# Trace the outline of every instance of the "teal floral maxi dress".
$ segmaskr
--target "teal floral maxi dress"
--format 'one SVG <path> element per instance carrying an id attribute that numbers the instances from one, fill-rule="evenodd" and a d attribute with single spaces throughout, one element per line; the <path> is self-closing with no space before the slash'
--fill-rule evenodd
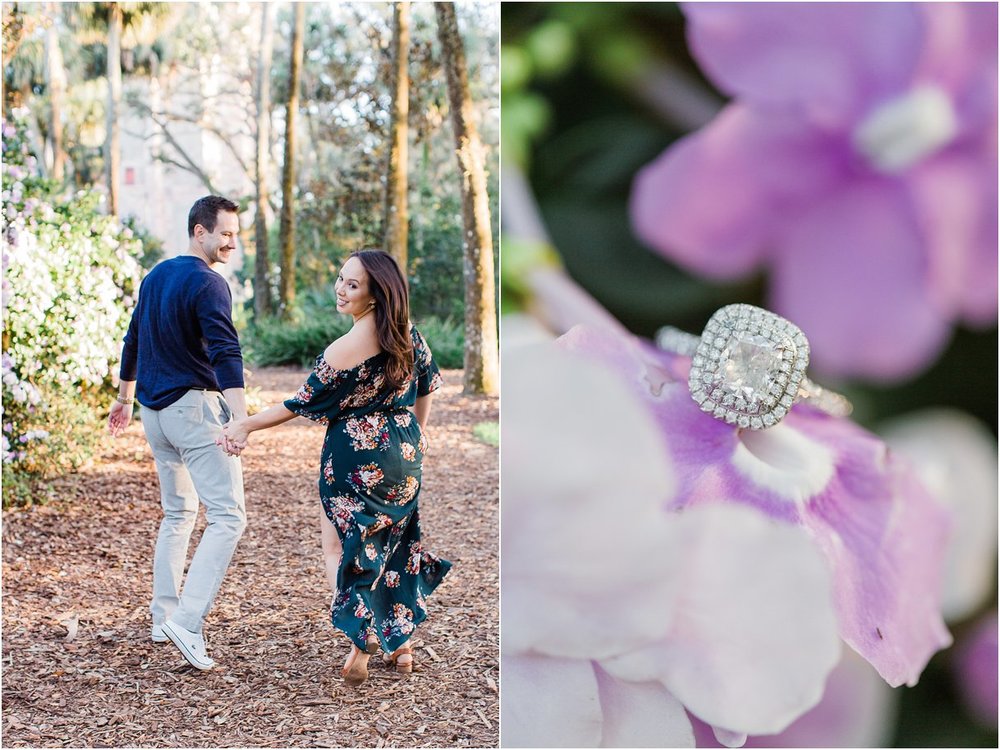
<path id="1" fill-rule="evenodd" d="M 437 390 L 443 382 L 428 345 L 415 327 L 411 328 L 416 363 L 411 381 L 398 391 L 387 390 L 384 372 L 386 353 L 379 353 L 349 370 L 334 369 L 320 355 L 305 385 L 283 405 L 292 412 L 328 426 L 321 456 L 320 495 L 325 513 L 335 527 L 344 549 L 337 578 L 338 591 L 331 611 L 332 623 L 363 651 L 368 634 L 375 633 L 388 654 L 407 641 L 417 625 L 426 618 L 425 598 L 437 587 L 452 565 L 424 550 L 421 540 L 418 512 L 422 459 L 427 444 L 412 410 L 416 399 Z"/>

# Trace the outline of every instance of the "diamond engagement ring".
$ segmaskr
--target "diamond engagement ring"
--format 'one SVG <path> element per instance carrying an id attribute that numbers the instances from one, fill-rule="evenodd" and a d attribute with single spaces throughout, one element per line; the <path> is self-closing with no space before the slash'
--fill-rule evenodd
<path id="1" fill-rule="evenodd" d="M 802 331 L 789 321 L 775 314 L 749 304 L 733 304 L 721 308 L 713 314 L 700 337 L 669 327 L 660 328 L 655 341 L 662 350 L 692 357 L 688 388 L 692 397 L 702 410 L 727 423 L 754 430 L 767 428 L 779 423 L 795 402 L 808 400 L 810 404 L 834 416 L 847 416 L 853 409 L 846 397 L 813 384 L 805 375 L 809 357 L 809 345 Z"/>

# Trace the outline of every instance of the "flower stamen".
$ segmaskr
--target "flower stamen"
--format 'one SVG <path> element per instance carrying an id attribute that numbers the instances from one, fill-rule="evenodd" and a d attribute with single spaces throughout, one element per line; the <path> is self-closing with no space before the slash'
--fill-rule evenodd
<path id="1" fill-rule="evenodd" d="M 958 130 L 958 120 L 951 101 L 947 94 L 937 86 L 924 85 L 915 87 L 903 95 L 885 102 L 869 113 L 853 132 L 853 144 L 876 170 L 889 174 L 899 173 L 941 149 L 954 138 Z"/>

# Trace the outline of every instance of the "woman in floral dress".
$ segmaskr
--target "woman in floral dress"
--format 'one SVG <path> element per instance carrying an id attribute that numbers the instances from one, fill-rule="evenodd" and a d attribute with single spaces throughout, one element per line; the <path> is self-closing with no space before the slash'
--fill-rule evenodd
<path id="1" fill-rule="evenodd" d="M 227 424 L 220 442 L 232 453 L 243 449 L 251 432 L 280 424 L 300 415 L 327 425 L 321 460 L 319 487 L 323 511 L 321 523 L 324 556 L 333 593 L 332 623 L 350 638 L 353 647 L 342 672 L 348 684 L 358 685 L 367 679 L 367 658 L 381 647 L 400 673 L 412 670 L 412 650 L 408 644 L 416 626 L 426 617 L 425 598 L 436 588 L 452 565 L 423 550 L 418 513 L 422 458 L 427 445 L 424 436 L 432 392 L 440 387 L 441 378 L 425 340 L 409 320 L 406 284 L 393 258 L 380 250 L 355 252 L 343 265 L 336 284 L 338 312 L 354 316 L 352 330 L 332 343 L 318 359 L 308 380 L 291 399 L 250 417 Z"/>

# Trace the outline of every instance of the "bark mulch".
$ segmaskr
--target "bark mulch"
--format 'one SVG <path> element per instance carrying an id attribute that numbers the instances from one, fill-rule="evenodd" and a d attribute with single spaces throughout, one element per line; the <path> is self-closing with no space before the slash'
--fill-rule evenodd
<path id="1" fill-rule="evenodd" d="M 207 642 L 218 667 L 204 674 L 187 665 L 172 645 L 150 642 L 148 603 L 153 545 L 160 518 L 157 477 L 140 425 L 134 423 L 93 468 L 60 481 L 56 502 L 3 514 L 2 746 L 173 747 L 380 747 L 419 746 L 496 747 L 498 743 L 498 450 L 473 438 L 474 424 L 499 418 L 497 399 L 461 395 L 461 371 L 449 371 L 433 405 L 421 501 L 422 528 L 428 548 L 456 565 L 429 601 L 429 617 L 414 636 L 416 668 L 411 676 L 397 675 L 372 657 L 369 681 L 355 690 L 339 676 L 350 643 L 328 623 L 330 596 L 323 571 L 319 541 L 318 462 L 324 429 L 301 418 L 255 436 L 243 457 L 249 524 L 206 625 Z M 304 377 L 299 369 L 267 368 L 255 372 L 248 383 L 267 406 L 295 392 Z M 204 526 L 203 512 L 193 542 Z"/>

